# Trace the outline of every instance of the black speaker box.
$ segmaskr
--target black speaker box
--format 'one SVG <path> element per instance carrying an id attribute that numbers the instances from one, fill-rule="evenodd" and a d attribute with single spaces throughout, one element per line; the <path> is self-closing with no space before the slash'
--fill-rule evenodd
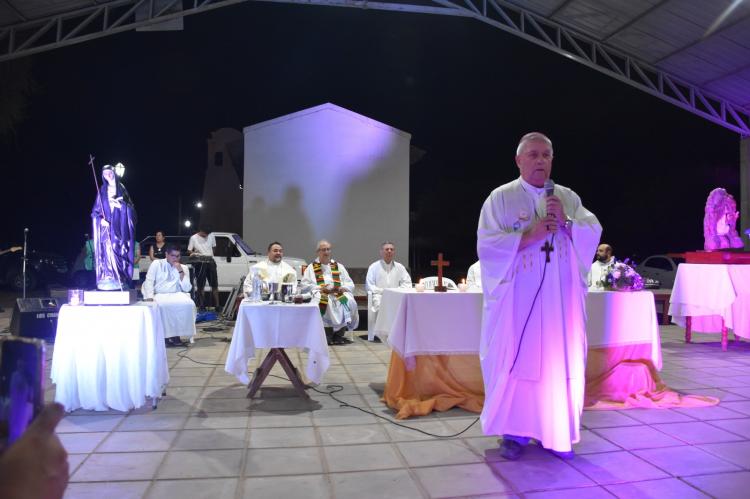
<path id="1" fill-rule="evenodd" d="M 54 341 L 57 325 L 59 311 L 63 301 L 57 298 L 18 298 L 15 303 L 11 319 L 10 330 L 11 334 L 17 336 L 38 338 L 50 341 Z"/>

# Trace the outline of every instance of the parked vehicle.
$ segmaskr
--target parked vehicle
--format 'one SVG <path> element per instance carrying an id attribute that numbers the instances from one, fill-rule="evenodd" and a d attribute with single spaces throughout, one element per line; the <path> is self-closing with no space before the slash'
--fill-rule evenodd
<path id="1" fill-rule="evenodd" d="M 266 258 L 266 254 L 256 252 L 237 234 L 225 232 L 211 232 L 217 242 L 214 248 L 214 259 L 216 263 L 219 291 L 229 291 L 248 273 L 250 266 Z M 141 246 L 141 256 L 139 268 L 143 279 L 151 262 L 148 256 L 150 247 L 155 243 L 155 236 L 149 236 L 140 242 Z M 189 253 L 187 249 L 190 236 L 165 236 L 166 244 L 176 244 L 180 249 L 184 263 L 189 265 L 187 258 Z M 298 281 L 302 276 L 302 266 L 307 263 L 302 259 L 284 256 L 284 261 L 293 267 L 297 273 Z M 211 289 L 207 284 L 206 289 Z"/>
<path id="2" fill-rule="evenodd" d="M 653 255 L 646 258 L 634 268 L 643 278 L 650 278 L 661 282 L 661 288 L 672 288 L 673 286 L 677 271 L 678 261 L 672 257 L 667 255 Z"/>
<path id="3" fill-rule="evenodd" d="M 68 262 L 64 257 L 58 254 L 33 250 L 28 250 L 26 270 L 26 290 L 30 291 L 47 284 L 54 283 L 65 283 L 68 270 Z M 23 265 L 23 251 L 16 251 L 0 255 L 0 285 L 9 287 L 15 291 L 21 291 L 23 287 L 22 269 Z"/>

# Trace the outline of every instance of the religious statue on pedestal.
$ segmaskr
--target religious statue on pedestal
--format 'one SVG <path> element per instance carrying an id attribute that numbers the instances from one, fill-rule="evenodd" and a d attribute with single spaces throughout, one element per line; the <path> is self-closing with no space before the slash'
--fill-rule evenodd
<path id="1" fill-rule="evenodd" d="M 105 165 L 102 170 L 102 184 L 97 186 L 98 193 L 92 211 L 92 216 L 96 279 L 97 288 L 101 290 L 129 290 L 133 273 L 136 214 L 132 200 L 111 165 Z M 93 157 L 91 164 L 93 169 Z"/>
<path id="2" fill-rule="evenodd" d="M 736 203 L 732 195 L 722 188 L 716 188 L 709 194 L 705 208 L 704 225 L 704 250 L 711 251 L 729 248 L 740 248 L 744 246 L 736 228 L 736 223 L 739 215 L 736 209 Z"/>

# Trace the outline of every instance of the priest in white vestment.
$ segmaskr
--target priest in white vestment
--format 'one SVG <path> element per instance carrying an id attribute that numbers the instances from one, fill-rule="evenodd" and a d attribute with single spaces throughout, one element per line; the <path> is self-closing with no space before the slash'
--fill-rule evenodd
<path id="1" fill-rule="evenodd" d="M 518 459 L 530 438 L 564 458 L 573 457 L 572 444 L 580 440 L 580 418 L 584 401 L 586 341 L 585 326 L 586 275 L 601 233 L 601 227 L 595 215 L 583 207 L 578 195 L 569 188 L 548 183 L 549 195 L 545 193 L 545 183 L 550 177 L 553 154 L 551 141 L 539 132 L 524 135 L 519 144 L 516 159 L 521 177 L 495 189 L 486 200 L 480 213 L 477 248 L 480 259 L 484 302 L 480 356 L 485 387 L 485 402 L 481 416 L 483 431 L 489 435 L 503 435 L 500 451 L 507 459 Z"/>
<path id="2" fill-rule="evenodd" d="M 600 244 L 597 249 L 595 260 L 591 266 L 588 278 L 588 285 L 589 291 L 600 291 L 604 290 L 604 280 L 610 269 L 615 264 L 615 258 L 613 255 L 613 250 L 611 246 L 607 244 Z"/>
<path id="3" fill-rule="evenodd" d="M 481 279 L 481 270 L 480 261 L 477 261 L 468 268 L 466 282 L 470 290 L 480 290 L 480 292 L 482 288 Z"/>
<path id="4" fill-rule="evenodd" d="M 142 291 L 145 301 L 156 301 L 164 329 L 164 335 L 168 346 L 182 346 L 181 336 L 192 338 L 195 334 L 196 307 L 189 295 L 191 287 L 188 269 L 180 263 L 180 250 L 176 246 L 167 245 L 165 252 L 165 259 L 156 260 L 151 263 L 142 286 Z"/>
<path id="5" fill-rule="evenodd" d="M 412 288 L 412 283 L 411 278 L 405 267 L 401 264 L 395 261 L 395 245 L 391 242 L 384 242 L 381 246 L 380 253 L 381 259 L 373 263 L 369 266 L 366 278 L 366 289 L 370 298 L 368 314 L 368 341 L 376 341 L 373 328 L 379 310 L 382 297 L 383 289 L 388 288 Z"/>
<path id="6" fill-rule="evenodd" d="M 252 292 L 252 284 L 253 274 L 257 273 L 259 277 L 265 284 L 274 283 L 280 284 L 285 283 L 296 284 L 297 279 L 297 275 L 293 267 L 283 261 L 283 246 L 278 242 L 273 242 L 268 246 L 267 255 L 267 259 L 259 262 L 252 266 L 244 281 L 243 288 L 246 294 Z"/>
<path id="7" fill-rule="evenodd" d="M 314 300 L 319 304 L 327 338 L 329 344 L 344 344 L 352 342 L 344 336 L 346 331 L 356 329 L 359 319 L 357 305 L 353 295 L 354 289 L 354 284 L 345 267 L 340 263 L 332 259 L 332 246 L 327 240 L 321 240 L 317 247 L 317 258 L 306 267 L 301 284 L 303 292 L 311 292 Z"/>

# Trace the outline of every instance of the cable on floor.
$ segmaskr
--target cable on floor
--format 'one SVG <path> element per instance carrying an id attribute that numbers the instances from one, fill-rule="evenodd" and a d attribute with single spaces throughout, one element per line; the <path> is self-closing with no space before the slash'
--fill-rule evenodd
<path id="1" fill-rule="evenodd" d="M 344 390 L 343 385 L 331 384 L 326 385 L 327 390 L 321 390 L 313 386 L 305 385 L 310 389 L 318 393 L 330 396 L 334 400 L 339 403 L 339 407 L 344 408 L 352 408 L 386 421 L 391 424 L 429 436 L 437 438 L 454 438 L 461 435 L 467 431 L 478 422 L 480 418 L 477 418 L 462 430 L 454 434 L 448 435 L 440 435 L 432 433 L 400 423 L 392 419 L 374 412 L 349 403 L 337 398 L 334 394 Z M 212 363 L 200 361 L 194 359 L 184 353 L 188 351 L 190 347 L 184 347 L 182 350 L 178 351 L 176 355 L 181 358 L 191 361 L 197 364 L 212 366 L 223 366 L 226 364 L 220 363 Z M 225 339 L 210 335 L 199 338 L 195 338 L 195 343 L 207 339 L 211 339 L 224 341 Z M 272 374 L 268 375 L 288 382 L 292 382 L 285 377 Z"/>

